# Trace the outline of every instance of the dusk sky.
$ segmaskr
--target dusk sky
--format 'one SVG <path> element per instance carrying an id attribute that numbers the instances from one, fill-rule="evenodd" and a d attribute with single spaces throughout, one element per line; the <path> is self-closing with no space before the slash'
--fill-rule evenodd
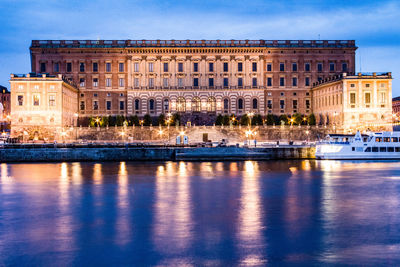
<path id="1" fill-rule="evenodd" d="M 394 77 L 393 84 L 393 96 L 400 95 L 400 84 L 397 79 L 400 74 L 400 1 L 350 1 L 308 1 L 242 1 L 231 0 L 221 1 L 210 0 L 199 1 L 176 0 L 172 1 L 138 0 L 110 1 L 102 0 L 94 1 L 72 0 L 33 1 L 21 0 L 0 0 L 0 84 L 9 88 L 9 73 L 30 73 L 29 47 L 32 39 L 200 39 L 279 39 L 283 40 L 298 39 L 355 39 L 357 47 L 356 71 L 369 72 L 392 72 Z"/>

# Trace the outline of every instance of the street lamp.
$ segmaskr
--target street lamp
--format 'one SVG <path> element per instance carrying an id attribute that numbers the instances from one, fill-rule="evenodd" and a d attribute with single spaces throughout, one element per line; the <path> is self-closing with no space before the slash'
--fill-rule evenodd
<path id="1" fill-rule="evenodd" d="M 254 116 L 254 112 L 250 112 L 249 111 L 248 116 L 250 120 L 249 121 L 249 125 L 251 125 L 252 117 Z"/>
<path id="2" fill-rule="evenodd" d="M 293 126 L 294 120 L 292 117 L 290 120 L 291 126 Z"/>
<path id="3" fill-rule="evenodd" d="M 99 128 L 100 119 L 98 116 L 95 120 L 97 128 L 98 126 Z"/>

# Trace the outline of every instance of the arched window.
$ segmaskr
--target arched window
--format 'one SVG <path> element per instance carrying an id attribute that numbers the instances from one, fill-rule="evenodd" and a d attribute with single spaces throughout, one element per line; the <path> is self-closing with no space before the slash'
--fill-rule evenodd
<path id="1" fill-rule="evenodd" d="M 139 113 L 140 111 L 140 100 L 139 99 L 135 99 L 134 104 L 134 109 L 136 113 Z"/>
<path id="2" fill-rule="evenodd" d="M 223 105 L 224 113 L 229 113 L 229 99 L 227 98 L 226 97 L 223 101 Z"/>
<path id="3" fill-rule="evenodd" d="M 258 110 L 258 101 L 255 97 L 252 102 L 252 108 L 256 110 L 257 108 Z"/>
<path id="4" fill-rule="evenodd" d="M 155 110 L 155 100 L 154 99 L 150 99 L 149 102 L 149 112 L 154 112 Z"/>
<path id="5" fill-rule="evenodd" d="M 242 98 L 239 98 L 238 101 L 238 110 L 243 110 L 244 106 L 244 102 Z"/>
<path id="6" fill-rule="evenodd" d="M 195 112 L 201 112 L 201 101 L 199 97 L 193 97 L 192 100 L 192 111 Z"/>
<path id="7" fill-rule="evenodd" d="M 170 108 L 169 107 L 169 99 L 164 99 L 163 104 L 164 113 L 169 113 Z"/>
<path id="8" fill-rule="evenodd" d="M 177 105 L 176 107 L 178 108 L 176 108 L 178 112 L 185 112 L 186 110 L 186 102 L 184 97 L 178 97 L 177 101 Z"/>
<path id="9" fill-rule="evenodd" d="M 215 97 L 209 97 L 207 101 L 207 111 L 210 112 L 215 112 L 216 110 L 216 101 Z"/>

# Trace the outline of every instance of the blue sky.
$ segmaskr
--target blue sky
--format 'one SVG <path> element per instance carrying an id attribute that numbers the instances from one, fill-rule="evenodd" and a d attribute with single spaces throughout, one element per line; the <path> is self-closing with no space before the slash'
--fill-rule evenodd
<path id="1" fill-rule="evenodd" d="M 32 39 L 285 39 L 331 39 L 355 39 L 358 47 L 357 54 L 357 71 L 369 72 L 392 71 L 394 77 L 393 86 L 393 96 L 400 95 L 400 84 L 396 79 L 400 74 L 400 1 L 331 1 L 327 0 L 313 1 L 266 1 L 256 0 L 246 1 L 226 0 L 222 1 L 210 0 L 201 1 L 175 0 L 167 1 L 145 0 L 115 0 L 111 1 L 57 0 L 44 1 L 40 0 L 0 0 L 0 84 L 9 87 L 9 73 L 26 73 L 30 71 L 29 45 Z"/>

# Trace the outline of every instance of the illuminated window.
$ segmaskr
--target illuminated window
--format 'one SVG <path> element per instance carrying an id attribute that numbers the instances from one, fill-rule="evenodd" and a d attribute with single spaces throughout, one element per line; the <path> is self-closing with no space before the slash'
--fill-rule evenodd
<path id="1" fill-rule="evenodd" d="M 124 85 L 124 78 L 119 78 L 119 87 L 123 87 Z"/>
<path id="2" fill-rule="evenodd" d="M 106 78 L 106 87 L 111 87 L 111 78 Z"/>
<path id="3" fill-rule="evenodd" d="M 216 110 L 216 99 L 213 97 L 209 97 L 207 100 L 207 111 L 210 112 L 215 112 Z"/>
<path id="4" fill-rule="evenodd" d="M 33 105 L 35 106 L 39 106 L 40 102 L 40 96 L 38 94 L 34 94 L 33 97 Z"/>
<path id="5" fill-rule="evenodd" d="M 55 95 L 49 95 L 49 106 L 55 106 L 56 104 L 56 100 Z"/>
<path id="6" fill-rule="evenodd" d="M 184 97 L 178 97 L 177 102 L 176 110 L 179 112 L 185 112 L 186 110 L 186 101 Z"/>
<path id="7" fill-rule="evenodd" d="M 192 107 L 192 111 L 195 112 L 200 112 L 201 110 L 201 101 L 199 97 L 193 97 L 191 103 Z"/>
<path id="8" fill-rule="evenodd" d="M 98 87 L 98 78 L 94 78 L 93 81 L 93 87 Z"/>

